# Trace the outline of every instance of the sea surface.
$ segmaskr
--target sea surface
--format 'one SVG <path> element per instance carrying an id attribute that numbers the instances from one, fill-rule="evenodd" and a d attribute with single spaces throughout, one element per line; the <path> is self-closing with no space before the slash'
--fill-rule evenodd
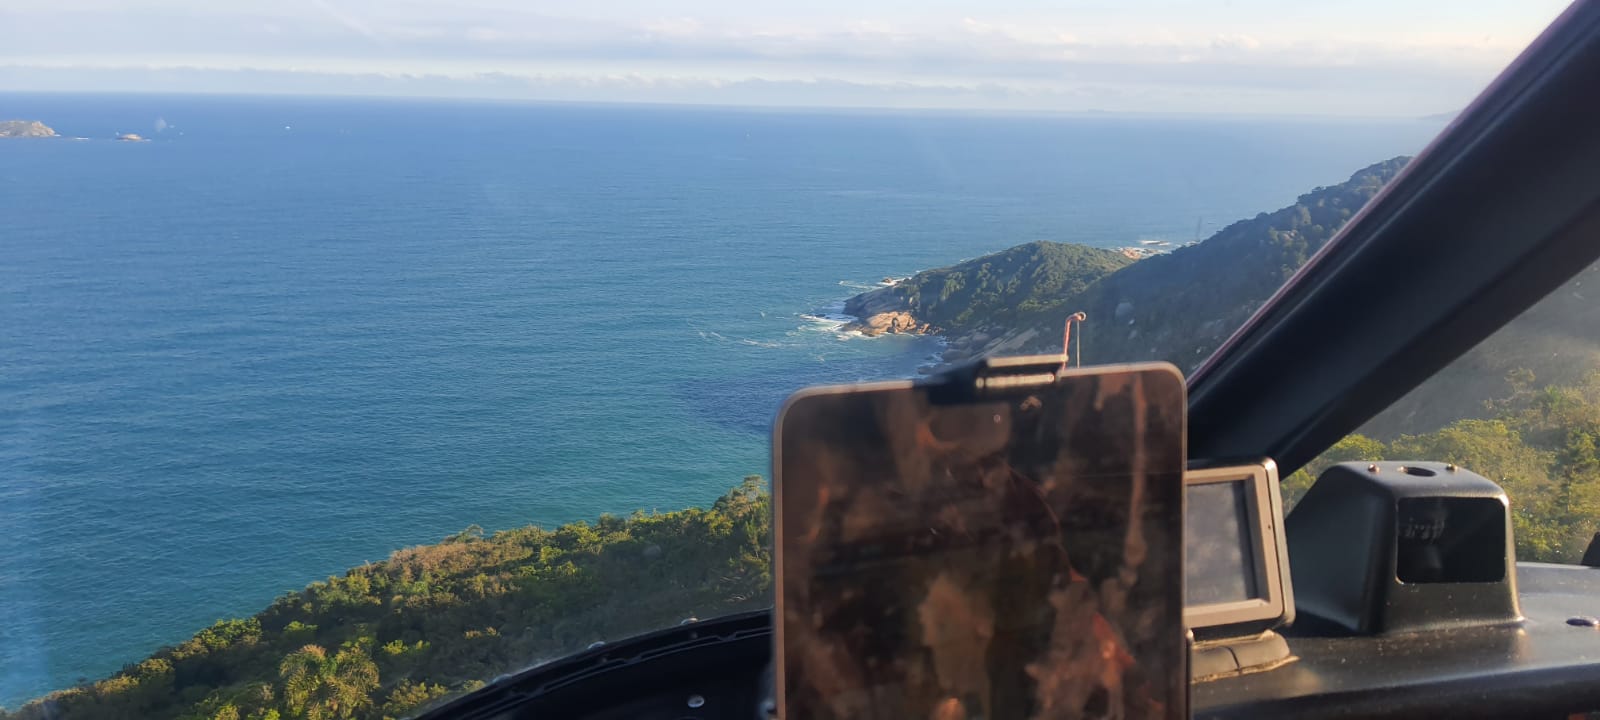
<path id="1" fill-rule="evenodd" d="M 1397 154 L 1415 153 L 1442 127 L 1438 121 L 1344 121 L 797 111 L 319 99 L 0 94 L 0 118 L 40 119 L 68 138 L 0 141 L 0 705 L 114 671 L 221 618 L 253 614 L 283 592 L 477 523 L 489 530 L 707 503 L 747 475 L 767 473 L 770 421 L 784 396 L 805 384 L 910 376 L 939 349 L 935 339 L 852 337 L 828 317 L 845 297 L 892 277 L 1041 239 L 1123 247 L 1143 240 L 1190 241 Z M 150 142 L 115 142 L 130 131 Z"/>

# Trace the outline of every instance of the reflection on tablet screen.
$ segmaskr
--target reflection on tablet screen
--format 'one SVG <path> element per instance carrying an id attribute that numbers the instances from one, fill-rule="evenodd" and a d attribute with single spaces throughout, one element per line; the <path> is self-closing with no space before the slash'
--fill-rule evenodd
<path id="1" fill-rule="evenodd" d="M 1076 376 L 1047 386 L 968 403 L 933 404 L 925 392 L 909 387 L 813 394 L 794 400 L 780 423 L 778 485 L 782 695 L 789 718 L 989 718 L 1170 717 L 1183 712 L 1182 565 L 1183 389 L 1175 371 Z"/>

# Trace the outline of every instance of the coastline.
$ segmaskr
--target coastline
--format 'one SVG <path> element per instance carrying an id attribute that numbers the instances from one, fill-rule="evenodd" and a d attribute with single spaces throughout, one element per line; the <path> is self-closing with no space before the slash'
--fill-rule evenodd
<path id="1" fill-rule="evenodd" d="M 897 283 L 857 294 L 843 301 L 841 312 L 833 317 L 846 317 L 850 319 L 839 330 L 870 338 L 886 335 L 911 335 L 937 338 L 940 350 L 925 364 L 918 367 L 918 374 L 932 374 L 960 363 L 982 357 L 1004 354 L 1015 354 L 1030 346 L 1038 335 L 1036 330 L 987 325 L 969 329 L 954 330 L 933 325 L 916 317 L 910 303 L 896 290 Z"/>
<path id="2" fill-rule="evenodd" d="M 1084 294 L 1107 279 L 1139 266 L 1137 273 L 1149 274 L 1143 260 L 1161 257 L 1189 247 L 1164 240 L 1148 239 L 1135 246 L 1115 248 L 1036 240 L 948 266 L 924 269 L 906 278 L 885 278 L 878 288 L 865 289 L 844 301 L 841 313 L 853 319 L 841 329 L 870 337 L 892 334 L 936 336 L 942 340 L 938 359 L 924 372 L 985 357 L 1059 351 L 1059 319 L 1084 307 L 1066 307 L 1094 300 Z M 1094 313 L 1110 318 L 1110 310 Z"/>

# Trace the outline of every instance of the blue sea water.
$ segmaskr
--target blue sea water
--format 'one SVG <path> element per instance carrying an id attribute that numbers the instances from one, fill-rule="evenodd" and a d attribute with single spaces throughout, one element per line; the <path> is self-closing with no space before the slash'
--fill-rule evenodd
<path id="1" fill-rule="evenodd" d="M 73 139 L 0 141 L 0 705 L 106 674 L 223 617 L 249 615 L 286 591 L 411 544 L 433 542 L 472 523 L 494 529 L 709 502 L 745 475 L 767 471 L 768 425 L 781 398 L 802 385 L 910 375 L 938 349 L 933 339 L 851 337 L 815 316 L 876 281 L 1042 238 L 1117 247 L 1148 238 L 1184 242 L 1342 179 L 1371 162 L 1421 149 L 1439 122 L 865 113 L 277 98 L 0 95 L 0 118 L 40 119 Z M 116 132 L 140 132 L 150 143 L 113 142 Z"/>

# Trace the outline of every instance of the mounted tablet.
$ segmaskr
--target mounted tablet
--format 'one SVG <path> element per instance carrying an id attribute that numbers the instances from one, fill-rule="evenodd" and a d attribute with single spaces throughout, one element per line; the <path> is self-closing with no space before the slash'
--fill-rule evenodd
<path id="1" fill-rule="evenodd" d="M 1187 503 L 1185 531 L 1186 583 L 1185 621 L 1198 639 L 1247 636 L 1290 623 L 1295 612 L 1283 531 L 1282 510 L 1276 465 L 1269 458 L 1248 463 L 1192 465 L 1186 473 Z"/>
<path id="2" fill-rule="evenodd" d="M 1184 385 L 1178 370 L 1164 363 L 1069 371 L 1060 356 L 990 360 L 926 381 L 809 389 L 791 398 L 778 418 L 773 445 L 777 584 L 776 706 L 787 718 L 1185 718 L 1188 674 L 1183 618 Z"/>

